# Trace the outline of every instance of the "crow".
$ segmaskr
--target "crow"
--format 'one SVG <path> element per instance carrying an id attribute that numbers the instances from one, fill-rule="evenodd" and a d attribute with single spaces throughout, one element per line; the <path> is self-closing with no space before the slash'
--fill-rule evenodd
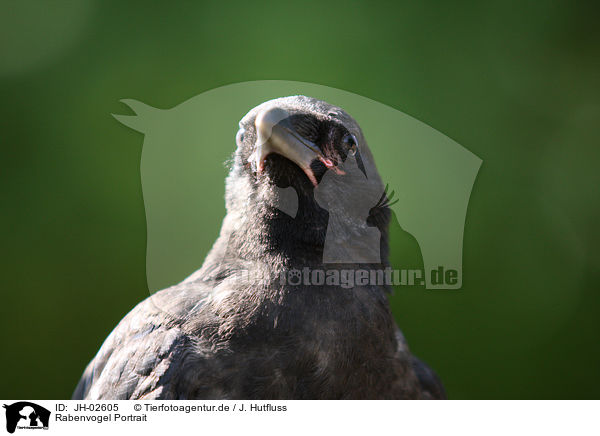
<path id="1" fill-rule="evenodd" d="M 83 373 L 72 399 L 444 399 L 444 388 L 435 373 L 411 353 L 391 314 L 388 299 L 391 286 L 378 280 L 339 283 L 339 277 L 360 272 L 381 271 L 389 266 L 388 230 L 390 214 L 384 186 L 374 164 L 373 158 L 358 123 L 341 108 L 304 95 L 272 99 L 252 109 L 240 122 L 229 175 L 226 180 L 226 214 L 219 235 L 201 268 L 182 282 L 149 296 L 124 317 L 112 332 Z M 326 262 L 323 255 L 339 256 L 342 261 Z M 361 244 L 361 235 L 378 244 Z M 333 216 L 339 231 L 331 231 Z"/>

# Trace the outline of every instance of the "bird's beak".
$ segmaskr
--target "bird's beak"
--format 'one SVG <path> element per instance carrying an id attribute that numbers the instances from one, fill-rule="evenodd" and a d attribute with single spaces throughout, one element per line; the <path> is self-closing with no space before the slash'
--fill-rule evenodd
<path id="1" fill-rule="evenodd" d="M 300 167 L 315 187 L 318 184 L 310 164 L 315 160 L 320 160 L 327 165 L 331 163 L 329 159 L 325 158 L 317 146 L 312 142 L 304 138 L 295 131 L 290 121 L 290 114 L 282 108 L 274 107 L 263 111 L 256 116 L 255 123 L 257 137 L 254 152 L 249 160 L 255 167 L 258 174 L 263 171 L 266 157 L 271 153 L 277 153 L 287 158 Z"/>

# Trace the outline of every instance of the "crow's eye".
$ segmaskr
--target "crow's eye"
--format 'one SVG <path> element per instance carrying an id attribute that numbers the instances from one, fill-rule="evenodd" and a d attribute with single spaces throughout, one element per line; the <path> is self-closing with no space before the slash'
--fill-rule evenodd
<path id="1" fill-rule="evenodd" d="M 239 145 L 243 142 L 245 130 L 243 129 L 239 129 L 236 135 L 236 141 L 237 145 Z"/>
<path id="2" fill-rule="evenodd" d="M 353 156 L 356 154 L 358 146 L 358 142 L 354 134 L 347 134 L 342 138 L 342 143 L 346 149 L 347 149 L 349 154 Z"/>

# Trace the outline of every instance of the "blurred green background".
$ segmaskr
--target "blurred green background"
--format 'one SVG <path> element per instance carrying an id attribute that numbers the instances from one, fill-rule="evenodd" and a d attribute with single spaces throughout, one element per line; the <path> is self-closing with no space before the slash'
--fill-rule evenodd
<path id="1" fill-rule="evenodd" d="M 2 246 L 0 285 L 2 293 L 0 398 L 69 398 L 84 367 L 122 316 L 148 294 L 145 270 L 146 229 L 139 168 L 143 136 L 116 122 L 110 113 L 127 113 L 119 99 L 132 98 L 166 109 L 217 86 L 249 80 L 280 79 L 311 82 L 347 90 L 393 106 L 442 132 L 484 159 L 470 201 L 465 230 L 462 291 L 398 291 L 393 298 L 394 312 L 415 353 L 431 364 L 445 382 L 450 398 L 597 398 L 600 385 L 600 244 L 598 188 L 600 183 L 599 9 L 591 2 L 554 1 L 418 3 L 335 2 L 267 3 L 236 2 L 159 4 L 84 0 L 72 2 L 0 1 L 1 170 L 0 175 Z M 224 212 L 223 203 L 208 205 L 207 219 L 213 228 Z M 213 171 L 220 190 L 225 167 L 208 161 L 203 171 Z"/>

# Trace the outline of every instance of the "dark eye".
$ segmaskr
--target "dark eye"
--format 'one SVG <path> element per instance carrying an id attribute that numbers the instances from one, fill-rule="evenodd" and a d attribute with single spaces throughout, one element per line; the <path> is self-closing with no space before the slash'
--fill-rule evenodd
<path id="1" fill-rule="evenodd" d="M 342 138 L 342 143 L 346 149 L 347 149 L 349 154 L 353 156 L 355 155 L 358 147 L 358 142 L 354 134 L 347 134 Z"/>
<path id="2" fill-rule="evenodd" d="M 236 142 L 238 145 L 242 143 L 244 139 L 244 135 L 245 131 L 244 129 L 239 129 L 236 135 Z"/>

